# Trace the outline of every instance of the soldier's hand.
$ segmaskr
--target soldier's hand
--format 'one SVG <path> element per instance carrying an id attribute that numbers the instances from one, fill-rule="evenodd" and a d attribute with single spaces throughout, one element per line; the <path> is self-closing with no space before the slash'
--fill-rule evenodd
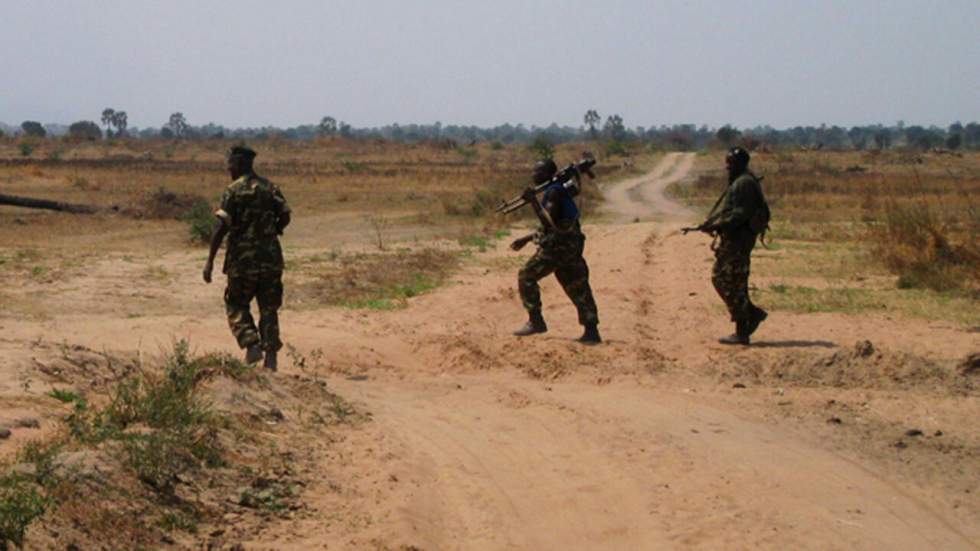
<path id="1" fill-rule="evenodd" d="M 533 187 L 528 187 L 523 191 L 521 196 L 523 200 L 529 203 L 535 200 L 536 196 L 536 189 Z"/>
<path id="2" fill-rule="evenodd" d="M 205 265 L 203 271 L 203 278 L 206 283 L 210 284 L 212 281 L 213 263 L 209 260 Z"/>
<path id="3" fill-rule="evenodd" d="M 515 240 L 511 243 L 510 248 L 515 251 L 521 250 L 529 241 L 528 237 L 523 237 Z"/>

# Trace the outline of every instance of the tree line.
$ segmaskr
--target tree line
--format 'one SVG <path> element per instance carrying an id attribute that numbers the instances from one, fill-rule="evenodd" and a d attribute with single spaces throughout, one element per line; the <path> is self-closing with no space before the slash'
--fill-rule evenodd
<path id="1" fill-rule="evenodd" d="M 24 121 L 19 129 L 7 127 L 10 134 L 42 138 L 48 135 L 64 135 L 81 140 L 115 138 L 196 140 L 203 139 L 258 139 L 275 138 L 304 140 L 332 136 L 353 139 L 378 139 L 401 142 L 443 141 L 457 146 L 483 142 L 505 144 L 555 144 L 586 141 L 602 141 L 612 150 L 629 144 L 642 143 L 665 149 L 696 150 L 714 146 L 746 145 L 754 149 L 758 147 L 787 147 L 822 149 L 886 149 L 897 147 L 924 149 L 980 149 L 980 124 L 955 122 L 946 127 L 906 125 L 901 121 L 887 126 L 882 124 L 849 127 L 821 125 L 777 129 L 770 126 L 739 128 L 729 125 L 718 127 L 689 124 L 627 127 L 622 116 L 614 113 L 603 118 L 595 109 L 588 109 L 582 119 L 583 124 L 577 127 L 552 124 L 546 127 L 506 124 L 490 127 L 472 125 L 414 124 L 392 124 L 379 127 L 356 127 L 330 116 L 322 117 L 318 123 L 285 128 L 268 126 L 264 127 L 231 128 L 211 123 L 195 126 L 180 112 L 173 113 L 161 127 L 129 128 L 127 111 L 107 108 L 102 111 L 100 124 L 87 120 L 78 121 L 66 127 L 59 125 L 43 125 L 36 121 Z M 0 136 L 4 131 L 0 124 Z"/>

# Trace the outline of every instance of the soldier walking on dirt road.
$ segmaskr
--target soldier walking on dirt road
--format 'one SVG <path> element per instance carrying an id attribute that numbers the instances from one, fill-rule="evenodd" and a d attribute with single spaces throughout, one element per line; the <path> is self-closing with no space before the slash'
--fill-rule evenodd
<path id="1" fill-rule="evenodd" d="M 251 364 L 264 358 L 264 366 L 273 371 L 277 369 L 277 352 L 282 346 L 279 334 L 278 310 L 282 303 L 283 290 L 282 277 L 284 262 L 279 238 L 290 221 L 290 209 L 282 193 L 276 185 L 254 173 L 253 164 L 256 152 L 248 148 L 237 146 L 229 151 L 227 167 L 233 181 L 224 192 L 220 207 L 216 212 L 218 223 L 211 238 L 209 255 L 203 271 L 203 278 L 206 283 L 211 283 L 214 259 L 225 236 L 229 236 L 223 268 L 227 281 L 224 297 L 229 325 L 240 347 L 246 349 L 245 362 Z M 250 311 L 250 304 L 253 299 L 257 300 L 260 318 L 257 329 Z"/>
<path id="2" fill-rule="evenodd" d="M 743 147 L 730 148 L 725 160 L 728 177 L 728 186 L 720 202 L 721 209 L 709 216 L 708 220 L 696 229 L 719 236 L 719 243 L 715 251 L 716 258 L 712 273 L 712 282 L 716 290 L 725 303 L 732 321 L 736 323 L 736 332 L 730 336 L 719 339 L 719 343 L 748 345 L 750 337 L 768 314 L 751 302 L 748 291 L 751 252 L 759 235 L 766 231 L 769 220 L 769 209 L 763 194 L 760 181 L 748 168 L 750 155 Z"/>
<path id="3" fill-rule="evenodd" d="M 538 249 L 519 272 L 518 279 L 519 291 L 523 304 L 529 315 L 529 321 L 513 334 L 520 336 L 527 336 L 546 332 L 547 328 L 541 310 L 542 306 L 538 281 L 550 274 L 554 273 L 565 292 L 577 308 L 579 321 L 586 329 L 578 341 L 587 344 L 596 344 L 601 342 L 598 326 L 597 308 L 589 282 L 589 268 L 583 256 L 585 237 L 581 230 L 579 219 L 580 213 L 571 195 L 561 182 L 555 182 L 543 190 L 542 200 L 539 204 L 534 186 L 525 190 L 523 197 L 533 208 L 542 225 L 538 232 L 516 239 L 511 245 L 512 250 L 519 251 L 532 240 L 537 243 Z M 533 182 L 538 185 L 548 182 L 557 174 L 557 167 L 552 159 L 536 162 L 533 171 Z"/>

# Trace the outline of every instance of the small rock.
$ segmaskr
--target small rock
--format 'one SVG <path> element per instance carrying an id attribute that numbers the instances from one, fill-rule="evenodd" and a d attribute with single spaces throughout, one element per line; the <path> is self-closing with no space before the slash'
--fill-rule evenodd
<path id="1" fill-rule="evenodd" d="M 908 447 L 908 444 L 901 440 L 900 440 L 894 444 L 894 447 L 898 449 L 904 449 Z"/>
<path id="2" fill-rule="evenodd" d="M 965 358 L 957 367 L 959 374 L 963 376 L 967 376 L 980 373 L 980 353 L 972 353 Z"/>
<path id="3" fill-rule="evenodd" d="M 5 428 L 0 428 L 0 439 L 7 439 L 11 436 L 11 432 L 9 429 Z"/>
<path id="4" fill-rule="evenodd" d="M 906 431 L 905 435 L 911 437 L 918 437 L 923 435 L 922 431 L 918 429 L 908 429 L 910 430 Z"/>
<path id="5" fill-rule="evenodd" d="M 940 437 L 944 435 L 943 431 L 939 430 L 937 430 L 934 434 L 935 437 Z"/>
<path id="6" fill-rule="evenodd" d="M 747 386 L 742 383 L 735 383 L 732 388 L 741 389 L 745 389 L 746 387 Z"/>
<path id="7" fill-rule="evenodd" d="M 842 419 L 838 417 L 831 417 L 825 421 L 829 424 L 838 424 L 838 425 L 842 424 Z"/>
<path id="8" fill-rule="evenodd" d="M 24 428 L 39 429 L 40 427 L 40 423 L 37 419 L 33 418 L 22 418 L 18 419 L 14 422 L 15 426 Z"/>
<path id="9" fill-rule="evenodd" d="M 875 351 L 873 344 L 868 340 L 856 342 L 854 351 L 857 357 L 868 357 L 872 355 Z"/>
<path id="10" fill-rule="evenodd" d="M 787 406 L 792 404 L 792 401 L 786 400 L 782 401 L 781 401 L 776 405 L 783 406 Z"/>

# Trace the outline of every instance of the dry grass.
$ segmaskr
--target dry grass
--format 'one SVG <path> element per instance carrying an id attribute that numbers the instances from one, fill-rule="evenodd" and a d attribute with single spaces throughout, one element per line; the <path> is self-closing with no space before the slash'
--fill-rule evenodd
<path id="1" fill-rule="evenodd" d="M 757 249 L 753 271 L 769 305 L 799 311 L 890 311 L 928 318 L 953 320 L 969 325 L 980 324 L 977 305 L 980 300 L 980 210 L 980 153 L 957 156 L 890 151 L 876 152 L 788 152 L 754 154 L 752 169 L 765 177 L 763 184 L 773 212 L 771 237 L 773 250 Z M 674 186 L 672 193 L 705 210 L 715 201 L 724 183 L 722 153 L 712 153 L 699 158 L 700 177 L 690 186 Z"/>
<path id="2" fill-rule="evenodd" d="M 163 219 L 181 215 L 174 209 L 200 197 L 214 207 L 229 180 L 224 170 L 224 154 L 232 141 L 175 142 L 129 140 L 71 144 L 53 140 L 41 141 L 30 158 L 22 158 L 13 140 L 0 140 L 0 192 L 117 208 L 124 213 L 83 216 L 0 207 L 0 231 L 5 235 L 5 246 L 138 250 L 148 237 L 156 249 L 179 250 L 187 246 L 187 232 L 179 221 Z M 515 194 L 527 183 L 533 158 L 525 146 L 494 147 L 488 144 L 456 149 L 436 144 L 413 144 L 325 139 L 310 142 L 269 140 L 251 143 L 259 152 L 255 168 L 282 187 L 298 218 L 324 219 L 342 213 L 382 214 L 402 226 L 452 233 L 462 227 L 500 223 L 492 209 L 499 201 Z M 558 146 L 555 158 L 560 164 L 578 159 L 584 144 Z M 611 177 L 624 170 L 616 161 L 599 165 L 599 173 Z M 296 237 L 310 245 L 326 236 L 310 232 Z M 56 148 L 61 152 L 56 160 L 48 154 Z M 597 196 L 595 190 L 587 190 L 589 201 Z"/>

